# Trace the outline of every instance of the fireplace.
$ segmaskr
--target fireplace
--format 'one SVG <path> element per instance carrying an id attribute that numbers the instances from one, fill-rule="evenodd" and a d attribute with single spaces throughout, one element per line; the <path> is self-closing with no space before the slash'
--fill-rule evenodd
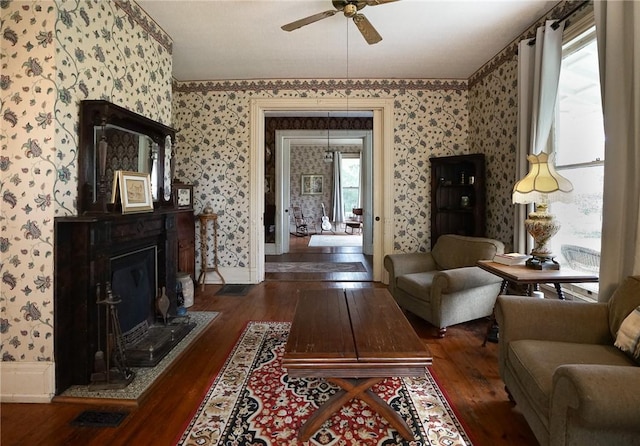
<path id="1" fill-rule="evenodd" d="M 157 287 L 157 271 L 156 264 L 157 246 L 150 246 L 110 258 L 111 282 L 112 293 L 122 301 L 117 306 L 121 330 L 125 338 L 140 325 L 153 325 L 155 321 L 155 300 Z"/>
<path id="2" fill-rule="evenodd" d="M 55 218 L 55 309 L 54 340 L 56 375 L 56 395 L 73 385 L 88 385 L 95 370 L 95 355 L 106 348 L 106 306 L 96 303 L 105 298 L 107 287 L 111 287 L 114 298 L 121 300 L 116 306 L 121 330 L 124 335 L 128 366 L 153 366 L 193 327 L 177 316 L 176 282 L 178 245 L 176 231 L 176 210 L 160 209 L 151 213 L 127 215 L 115 214 Z M 156 298 L 163 287 L 169 300 L 170 323 L 165 326 L 162 316 L 156 309 Z"/>

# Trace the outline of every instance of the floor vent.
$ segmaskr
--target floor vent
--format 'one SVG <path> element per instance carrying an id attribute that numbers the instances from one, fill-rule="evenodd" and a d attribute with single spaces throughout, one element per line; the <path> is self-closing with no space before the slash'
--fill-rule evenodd
<path id="1" fill-rule="evenodd" d="M 79 414 L 75 419 L 71 421 L 71 425 L 89 427 L 116 427 L 125 419 L 129 412 L 109 411 L 96 411 L 88 410 Z"/>
<path id="2" fill-rule="evenodd" d="M 245 296 L 249 291 L 253 285 L 249 284 L 225 284 L 214 294 L 216 295 L 239 296 Z"/>

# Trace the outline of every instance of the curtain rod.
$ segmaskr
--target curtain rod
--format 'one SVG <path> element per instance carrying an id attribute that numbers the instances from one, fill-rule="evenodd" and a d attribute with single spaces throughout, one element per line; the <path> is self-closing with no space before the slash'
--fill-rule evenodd
<path id="1" fill-rule="evenodd" d="M 562 22 L 582 8 L 590 4 L 592 0 L 585 0 L 572 9 L 562 17 L 558 19 L 556 19 L 554 23 L 550 26 L 555 30 L 559 27 Z M 531 46 L 535 45 L 536 41 L 535 37 L 529 39 L 527 45 Z M 565 23 L 565 29 L 569 25 L 569 21 Z"/>
<path id="2" fill-rule="evenodd" d="M 555 30 L 559 27 L 561 22 L 565 20 L 579 10 L 591 3 L 591 0 L 585 0 L 575 7 L 562 17 L 558 19 L 551 25 L 554 30 Z"/>

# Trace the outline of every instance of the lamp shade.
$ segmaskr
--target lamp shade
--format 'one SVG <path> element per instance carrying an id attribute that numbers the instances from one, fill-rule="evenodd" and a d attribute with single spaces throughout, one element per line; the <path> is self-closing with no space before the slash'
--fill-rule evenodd
<path id="1" fill-rule="evenodd" d="M 513 203 L 518 203 L 522 204 L 544 202 L 561 201 L 566 202 L 570 201 L 573 186 L 569 180 L 557 173 L 553 162 L 555 155 L 542 152 L 536 155 L 530 155 L 526 158 L 530 161 L 530 169 L 527 175 L 514 185 L 512 197 Z"/>

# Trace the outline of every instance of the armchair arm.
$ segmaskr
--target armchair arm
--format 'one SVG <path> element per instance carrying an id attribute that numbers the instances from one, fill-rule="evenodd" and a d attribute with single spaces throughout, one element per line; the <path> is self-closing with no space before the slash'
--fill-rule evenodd
<path id="1" fill-rule="evenodd" d="M 435 291 L 435 295 L 448 294 L 460 291 L 483 286 L 495 283 L 500 283 L 501 279 L 495 275 L 485 271 L 477 267 L 464 267 L 440 271 L 434 275 L 432 283 L 432 295 Z"/>
<path id="2" fill-rule="evenodd" d="M 403 253 L 386 255 L 384 259 L 384 267 L 389 273 L 392 280 L 397 277 L 406 274 L 436 270 L 437 269 L 437 265 L 430 252 L 425 253 Z"/>
<path id="3" fill-rule="evenodd" d="M 612 344 L 608 321 L 608 309 L 606 303 L 587 303 L 549 299 L 541 299 L 524 296 L 511 296 L 503 295 L 498 297 L 495 310 L 496 318 L 500 328 L 499 342 L 505 345 L 512 341 L 520 339 L 541 340 L 595 344 Z"/>
<path id="4" fill-rule="evenodd" d="M 550 438 L 558 440 L 557 444 L 565 444 L 564 440 L 595 432 L 619 432 L 622 437 L 631 436 L 640 439 L 640 395 L 637 391 L 640 387 L 640 367 L 632 365 L 625 366 L 593 365 L 576 364 L 560 366 L 554 373 L 550 417 Z M 623 440 L 620 444 L 627 443 Z"/>

